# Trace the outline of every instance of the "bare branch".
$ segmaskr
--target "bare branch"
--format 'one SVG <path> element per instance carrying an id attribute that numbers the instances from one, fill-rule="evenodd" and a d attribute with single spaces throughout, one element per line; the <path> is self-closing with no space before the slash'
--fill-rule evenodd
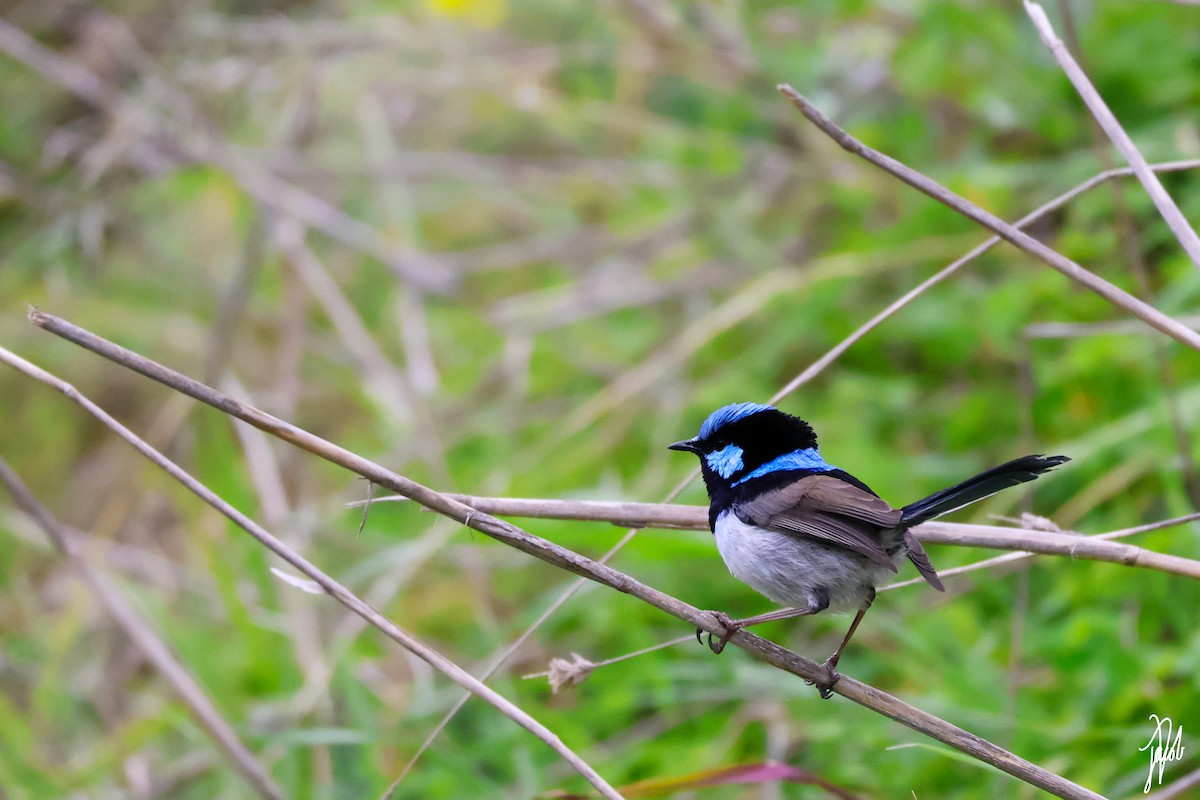
<path id="1" fill-rule="evenodd" d="M 1103 335 L 1119 335 L 1142 334 L 1147 332 L 1145 326 L 1132 320 L 1114 320 L 1110 321 L 1089 323 L 1054 322 L 1034 323 L 1026 326 L 1024 333 L 1028 339 L 1058 339 L 1081 338 Z M 1195 330 L 1200 331 L 1200 316 L 1179 317 L 1180 322 Z"/>
<path id="2" fill-rule="evenodd" d="M 1160 553 L 1091 536 L 1042 530 L 931 521 L 913 528 L 913 533 L 924 543 L 1025 551 L 1035 553 L 1109 562 L 1152 569 L 1200 579 L 1200 561 Z M 708 531 L 708 511 L 706 507 L 639 503 L 608 503 L 600 501 L 580 501 L 481 497 L 454 494 L 448 495 L 480 511 L 504 516 L 609 522 L 622 527 L 697 530 Z M 378 502 L 405 498 L 385 497 L 372 501 Z"/>
<path id="3" fill-rule="evenodd" d="M 630 595 L 703 630 L 722 634 L 722 621 L 711 612 L 700 610 L 618 571 L 448 497 L 251 406 L 239 402 L 207 386 L 52 315 L 32 310 L 29 318 L 36 325 L 203 402 L 416 501 L 467 526 L 548 563 Z M 843 675 L 832 691 L 1062 798 L 1098 800 L 1097 794 L 981 738 L 864 683 Z M 223 512 L 254 530 L 255 537 L 345 604 L 430 663 L 445 671 L 458 683 L 510 711 L 527 730 L 536 731 L 541 726 L 495 692 L 379 614 L 239 512 L 226 506 Z M 742 629 L 729 639 L 754 657 L 807 680 L 821 680 L 824 670 L 819 664 Z M 58 387 L 115 430 L 126 429 L 63 382 L 0 347 L 0 358 L 23 372 Z M 156 462 L 195 492 L 218 503 L 222 501 L 173 464 Z M 571 752 L 548 731 L 541 729 L 559 753 Z M 607 786 L 597 774 L 592 785 Z M 571 762 L 578 770 L 588 769 L 586 764 Z M 134 444 L 143 453 L 144 442 Z"/>
<path id="4" fill-rule="evenodd" d="M 1044 10 L 1038 3 L 1025 0 L 1025 8 L 1043 42 L 1050 50 L 1101 128 L 1130 165 L 1162 216 L 1196 267 L 1200 270 L 1200 240 L 1146 161 L 1054 30 Z"/>
<path id="5" fill-rule="evenodd" d="M 1098 276 L 995 216 L 947 189 L 931 179 L 891 158 L 870 148 L 844 131 L 821 113 L 812 103 L 789 86 L 782 84 L 778 88 L 807 118 L 841 147 L 888 172 L 907 184 L 994 232 L 1005 240 L 1150 325 L 1193 349 L 1200 350 L 1200 335 L 1120 288 Z"/>
<path id="6" fill-rule="evenodd" d="M 1024 551 L 1016 551 L 962 566 L 939 571 L 939 577 L 947 578 L 1000 566 L 1015 564 L 1033 559 L 1039 553 Z M 1188 515 L 1118 530 L 1089 537 L 1090 541 L 1108 541 L 1193 522 L 1200 521 L 1200 511 Z M 671 640 L 636 651 L 609 658 L 599 662 L 590 663 L 590 670 L 626 660 L 689 641 L 692 637 L 686 637 L 679 639 Z M 880 588 L 881 592 L 917 585 L 923 586 L 927 583 L 922 576 L 892 583 Z M 549 677 L 549 673 L 538 673 L 525 678 Z M 400 498 L 381 498 L 388 501 Z M 674 508 L 690 508 L 678 506 Z"/>
<path id="7" fill-rule="evenodd" d="M 176 657 L 150 624 L 108 581 L 101 572 L 95 569 L 80 552 L 63 526 L 36 497 L 4 459 L 0 457 L 0 478 L 19 507 L 38 524 L 60 555 L 66 559 L 99 603 L 185 703 L 201 728 L 228 757 L 236 769 L 259 796 L 271 800 L 282 800 L 285 796 L 266 770 L 240 740 L 233 728 L 225 719 L 186 667 Z"/>
<path id="8" fill-rule="evenodd" d="M 962 525 L 940 522 L 927 522 L 913 530 L 922 541 L 997 549 L 1008 549 L 1123 564 L 1127 566 L 1147 568 L 1192 578 L 1200 578 L 1200 561 L 1159 553 L 1130 545 L 1098 539 L 1094 537 L 1043 531 L 1029 531 L 982 525 Z"/>
<path id="9" fill-rule="evenodd" d="M 1028 551 L 1014 551 L 1003 555 L 954 568 L 939 571 L 939 575 L 944 578 L 1004 565 L 1030 560 L 1039 554 Z M 1200 512 L 1192 514 L 1088 537 L 1090 541 L 1109 541 L 1200 520 Z M 917 578 L 890 584 L 880 591 L 892 590 L 912 585 L 921 585 L 925 583 L 924 578 Z"/>

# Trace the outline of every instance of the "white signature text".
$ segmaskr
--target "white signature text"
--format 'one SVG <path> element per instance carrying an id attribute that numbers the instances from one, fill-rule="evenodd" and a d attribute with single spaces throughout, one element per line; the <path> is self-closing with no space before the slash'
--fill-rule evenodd
<path id="1" fill-rule="evenodd" d="M 1143 793 L 1149 793 L 1157 771 L 1157 784 L 1161 785 L 1164 770 L 1167 762 L 1181 760 L 1185 749 L 1182 743 L 1183 727 L 1174 728 L 1170 717 L 1160 717 L 1156 714 L 1150 714 L 1150 720 L 1155 723 L 1155 728 L 1149 740 L 1139 751 L 1148 751 L 1150 755 L 1150 769 Z"/>

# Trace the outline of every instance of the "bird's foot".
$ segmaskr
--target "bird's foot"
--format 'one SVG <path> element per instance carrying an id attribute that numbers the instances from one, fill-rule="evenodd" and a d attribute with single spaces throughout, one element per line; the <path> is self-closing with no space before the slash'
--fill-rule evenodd
<path id="1" fill-rule="evenodd" d="M 835 670 L 836 662 L 831 659 L 825 662 L 822 666 L 825 672 L 825 677 L 815 681 L 806 680 L 805 683 L 816 687 L 822 699 L 828 700 L 832 697 L 833 693 L 832 689 L 840 679 L 840 674 Z"/>
<path id="2" fill-rule="evenodd" d="M 712 633 L 707 633 L 707 644 L 714 654 L 721 654 L 729 640 L 735 633 L 743 628 L 743 624 L 721 611 L 708 611 L 718 619 L 723 630 L 721 634 L 715 639 Z M 699 643 L 704 644 L 702 636 L 705 632 L 702 628 L 696 628 L 696 638 Z"/>

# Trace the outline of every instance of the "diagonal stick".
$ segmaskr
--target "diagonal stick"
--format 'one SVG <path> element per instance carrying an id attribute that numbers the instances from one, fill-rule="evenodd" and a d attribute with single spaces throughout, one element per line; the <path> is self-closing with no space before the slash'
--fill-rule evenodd
<path id="1" fill-rule="evenodd" d="M 844 149 L 883 169 L 907 184 L 992 231 L 1021 250 L 1034 256 L 1046 264 L 1155 328 L 1191 348 L 1200 350 L 1200 335 L 1115 285 L 1100 277 L 1013 226 L 949 190 L 926 176 L 869 147 L 835 124 L 801 94 L 785 83 L 777 87 L 809 120 Z"/>
<path id="2" fill-rule="evenodd" d="M 937 521 L 928 521 L 913 528 L 912 532 L 923 543 L 1017 551 L 1115 563 L 1133 567 L 1151 569 L 1200 580 L 1200 560 L 1171 555 L 1108 540 L 1121 537 L 1108 534 L 1092 536 L 1056 531 Z M 451 494 L 455 498 L 481 511 L 502 516 L 549 519 L 606 522 L 625 527 L 708 531 L 708 507 L 665 504 L 469 496 Z M 386 497 L 372 502 L 396 501 L 404 498 Z"/>
<path id="3" fill-rule="evenodd" d="M 1037 3 L 1026 0 L 1024 6 L 1043 43 L 1049 49 L 1101 128 L 1131 167 L 1163 218 L 1197 268 L 1200 269 L 1200 239 L 1133 142 L 1054 30 L 1043 8 Z"/>

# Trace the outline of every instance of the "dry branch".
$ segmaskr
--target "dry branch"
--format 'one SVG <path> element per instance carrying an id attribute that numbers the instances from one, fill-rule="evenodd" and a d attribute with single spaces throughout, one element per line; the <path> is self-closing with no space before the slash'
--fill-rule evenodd
<path id="1" fill-rule="evenodd" d="M 1004 565 L 1010 565 L 1036 558 L 1037 553 L 1025 551 L 1013 551 L 1003 555 L 940 571 L 939 575 L 943 579 Z M 1200 512 L 1097 535 L 1089 537 L 1089 541 L 1103 541 L 1123 538 L 1147 532 L 1189 523 L 1200 520 Z M 691 637 L 667 641 L 636 651 L 609 658 L 599 662 L 588 662 L 586 667 L 589 671 L 595 669 L 689 641 Z M 893 590 L 915 585 L 927 585 L 923 576 L 881 586 L 880 591 Z M 524 678 L 550 677 L 554 669 L 551 661 L 551 672 L 537 673 Z"/>
<path id="2" fill-rule="evenodd" d="M 1034 558 L 1038 554 L 1024 549 L 969 564 L 940 571 L 939 575 L 944 578 L 1005 565 L 1009 565 Z M 1087 541 L 1108 541 L 1124 538 L 1142 533 L 1194 522 L 1200 520 L 1200 512 L 1183 516 L 1087 537 Z M 926 583 L 922 577 L 890 584 L 881 590 L 888 590 Z"/>
<path id="3" fill-rule="evenodd" d="M 1029 340 L 1084 338 L 1105 335 L 1124 335 L 1149 333 L 1145 326 L 1133 320 L 1111 320 L 1111 321 L 1088 323 L 1054 322 L 1036 323 L 1026 326 L 1024 334 Z M 1200 332 L 1200 316 L 1179 317 L 1180 322 Z"/>
<path id="4" fill-rule="evenodd" d="M 628 594 L 705 631 L 721 634 L 722 622 L 712 613 L 698 609 L 620 572 L 457 501 L 279 419 L 54 316 L 34 310 L 29 313 L 32 323 L 343 467 L 495 539 L 560 568 Z M 846 675 L 833 688 L 838 694 L 1060 797 L 1095 800 L 1101 796 L 952 724 Z M 255 537 L 352 609 L 450 675 L 458 683 L 517 715 L 527 729 L 538 724 L 484 685 L 407 634 L 234 509 L 228 507 L 223 512 L 256 530 Z M 730 641 L 771 665 L 808 680 L 821 680 L 824 673 L 821 665 L 742 629 L 734 634 Z M 1 358 L 23 371 L 55 385 L 115 429 L 125 429 L 67 385 L 0 348 Z M 157 462 L 203 498 L 212 494 L 173 464 Z M 553 738 L 560 754 L 566 749 Z M 134 443 L 145 454 L 144 444 Z M 586 765 L 572 763 L 581 771 Z"/>
<path id="5" fill-rule="evenodd" d="M 1153 569 L 1192 578 L 1200 578 L 1200 561 L 1160 553 L 1098 537 L 1042 530 L 932 521 L 913 528 L 913 533 L 924 543 L 941 544 L 1009 550 L 1101 561 Z M 708 511 L 706 507 L 642 503 L 482 497 L 452 494 L 453 498 L 481 511 L 502 516 L 607 522 L 624 527 L 708 531 Z M 379 502 L 406 498 L 384 497 L 369 502 Z"/>
<path id="6" fill-rule="evenodd" d="M 871 148 L 853 137 L 830 120 L 806 98 L 787 85 L 779 85 L 779 89 L 811 122 L 843 148 L 895 176 L 900 180 L 997 234 L 1005 240 L 1143 321 L 1187 346 L 1200 351 L 1200 335 L 1120 288 L 1086 269 L 1011 225 L 947 189 L 926 176 Z"/>

